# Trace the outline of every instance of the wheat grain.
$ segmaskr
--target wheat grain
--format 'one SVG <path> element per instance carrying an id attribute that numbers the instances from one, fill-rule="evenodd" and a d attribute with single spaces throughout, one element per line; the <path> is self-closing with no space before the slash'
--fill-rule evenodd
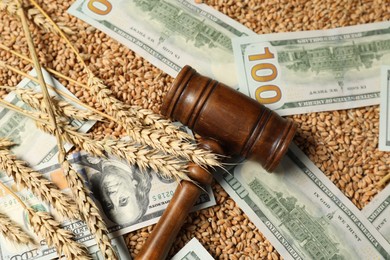
<path id="1" fill-rule="evenodd" d="M 49 246 L 54 246 L 56 249 L 59 256 L 63 255 L 68 259 L 91 259 L 85 247 L 72 240 L 73 236 L 71 232 L 67 230 L 61 228 L 59 223 L 52 218 L 48 213 L 44 212 L 37 212 L 31 208 L 27 208 L 28 220 L 33 229 L 35 233 L 43 237 Z"/>
<path id="2" fill-rule="evenodd" d="M 41 173 L 35 171 L 26 165 L 26 162 L 16 159 L 16 156 L 7 150 L 0 150 L 0 169 L 4 171 L 6 174 L 14 179 L 15 183 L 23 187 L 26 187 L 32 191 L 38 198 L 51 204 L 61 216 L 72 219 L 79 219 L 80 215 L 75 202 L 65 194 L 60 191 L 52 182 L 43 177 Z"/>
<path id="3" fill-rule="evenodd" d="M 19 244 L 33 244 L 35 243 L 32 237 L 27 234 L 21 227 L 6 215 L 2 213 L 0 213 L 0 230 L 3 236 L 10 241 L 15 242 Z"/>
<path id="4" fill-rule="evenodd" d="M 56 97 L 52 97 L 52 102 L 55 108 L 56 108 L 54 112 L 59 116 L 64 116 L 75 119 L 84 120 L 88 120 L 103 121 L 103 117 L 90 110 L 85 110 L 76 108 L 75 106 L 64 100 L 60 100 Z M 43 94 L 30 89 L 17 88 L 14 91 L 20 99 L 34 109 L 42 111 L 46 111 L 46 105 L 43 101 Z"/>
<path id="5" fill-rule="evenodd" d="M 97 243 L 103 255 L 104 259 L 117 259 L 116 253 L 111 246 L 107 228 L 102 218 L 96 205 L 89 195 L 90 195 L 90 191 L 87 190 L 83 184 L 82 178 L 72 167 L 66 159 L 62 164 L 65 175 L 73 194 L 77 200 L 77 204 L 80 211 L 83 219 L 86 223 L 92 234 L 94 234 Z"/>

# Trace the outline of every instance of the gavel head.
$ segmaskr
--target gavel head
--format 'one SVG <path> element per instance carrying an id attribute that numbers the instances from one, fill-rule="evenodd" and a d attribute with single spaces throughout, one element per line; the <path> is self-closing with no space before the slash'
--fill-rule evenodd
<path id="1" fill-rule="evenodd" d="M 185 66 L 178 75 L 163 101 L 161 113 L 173 120 L 177 120 L 187 126 L 202 137 L 214 139 L 221 145 L 227 156 L 252 159 L 260 163 L 269 172 L 274 170 L 287 150 L 295 134 L 296 126 L 292 121 L 285 119 L 256 101 L 237 91 L 221 83 L 201 75 L 189 66 Z"/>

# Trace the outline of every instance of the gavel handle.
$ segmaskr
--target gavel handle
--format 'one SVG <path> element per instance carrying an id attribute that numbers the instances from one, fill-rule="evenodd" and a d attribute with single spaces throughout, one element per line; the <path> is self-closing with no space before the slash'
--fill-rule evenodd
<path id="1" fill-rule="evenodd" d="M 176 237 L 193 206 L 201 194 L 202 190 L 199 186 L 192 182 L 183 180 L 176 190 L 172 199 L 150 235 L 138 254 L 135 259 L 138 260 L 162 260 L 166 258 Z M 209 185 L 212 181 L 212 175 L 203 168 L 194 164 L 189 166 L 189 177 L 196 182 L 203 185 Z M 213 141 L 208 140 L 203 142 L 204 146 L 215 151 L 220 151 L 221 150 L 218 144 Z"/>

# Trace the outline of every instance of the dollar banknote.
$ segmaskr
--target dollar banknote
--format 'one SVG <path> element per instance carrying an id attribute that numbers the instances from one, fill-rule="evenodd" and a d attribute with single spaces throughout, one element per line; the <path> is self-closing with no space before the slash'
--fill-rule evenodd
<path id="1" fill-rule="evenodd" d="M 390 245 L 358 209 L 351 202 L 296 146 L 292 146 L 275 172 L 271 174 L 267 173 L 259 164 L 251 161 L 246 161 L 232 169 L 230 173 L 217 174 L 217 179 L 223 187 L 250 219 L 269 240 L 278 252 L 286 259 L 390 259 Z"/>
<path id="2" fill-rule="evenodd" d="M 390 151 L 390 66 L 383 66 L 381 70 L 381 77 L 380 110 L 379 145 L 379 150 L 386 151 Z"/>
<path id="3" fill-rule="evenodd" d="M 214 260 L 214 259 L 196 238 L 192 238 L 173 258 L 172 256 L 171 260 Z"/>
<path id="4" fill-rule="evenodd" d="M 362 212 L 367 218 L 376 228 L 390 244 L 390 185 L 387 185 L 387 187 L 374 197 L 374 198 L 368 205 L 363 208 Z"/>
<path id="5" fill-rule="evenodd" d="M 115 158 L 104 159 L 90 156 L 85 153 L 75 153 L 69 160 L 74 168 L 81 174 L 85 181 L 85 185 L 90 188 L 103 218 L 107 225 L 111 237 L 116 237 L 137 229 L 156 223 L 171 199 L 178 184 L 174 180 L 162 178 L 154 172 L 142 172 L 137 168 Z M 56 219 L 61 221 L 62 227 L 73 232 L 77 242 L 90 246 L 95 244 L 94 236 L 90 233 L 84 221 L 70 221 L 62 219 L 51 206 L 41 202 L 29 191 L 15 186 L 14 181 L 3 174 L 0 181 L 13 188 L 26 204 L 38 210 L 49 212 Z M 0 259 L 47 259 L 48 254 L 51 258 L 57 255 L 55 249 L 47 246 L 43 240 L 39 241 L 40 247 L 22 246 L 14 247 L 0 235 Z M 12 216 L 12 219 L 25 229 L 29 233 L 34 236 L 27 222 L 27 217 L 23 207 L 6 191 L 0 188 L 0 208 L 3 213 Z M 34 167 L 65 192 L 69 192 L 66 181 L 63 175 L 60 165 L 45 163 Z M 215 199 L 210 187 L 206 187 L 207 192 L 203 192 L 192 210 L 200 209 L 215 205 Z"/>
<path id="6" fill-rule="evenodd" d="M 152 0 L 148 1 L 136 0 L 124 0 L 120 1 L 106 0 L 78 0 L 73 3 L 68 12 L 97 28 L 134 51 L 153 64 L 174 77 L 186 65 L 190 65 L 203 75 L 211 77 L 233 87 L 238 85 L 231 42 L 232 38 L 256 34 L 248 28 L 204 4 L 196 4 L 192 1 L 184 0 Z"/>
<path id="7" fill-rule="evenodd" d="M 239 78 L 240 91 L 262 103 L 282 115 L 286 115 L 351 108 L 379 104 L 380 98 L 380 67 L 385 64 L 390 65 L 390 22 L 359 25 L 328 30 L 269 34 L 237 38 L 233 39 L 233 47 Z"/>
<path id="8" fill-rule="evenodd" d="M 20 158 L 28 162 L 32 165 L 36 165 L 42 163 L 50 162 L 54 163 L 57 159 L 56 155 L 58 150 L 55 137 L 45 133 L 36 127 L 35 122 L 27 117 L 11 110 L 1 107 L 0 108 L 0 137 L 4 137 L 13 141 L 16 145 L 12 147 L 12 151 Z M 42 71 L 47 84 L 53 86 L 58 89 L 71 95 L 73 94 L 63 86 L 63 85 L 53 78 L 46 71 Z M 10 92 L 4 99 L 12 104 L 27 110 L 30 110 L 29 106 L 19 99 L 14 92 Z M 95 122 L 89 121 L 84 121 L 74 120 L 70 123 L 77 128 L 81 132 L 86 132 L 92 127 Z M 25 77 L 16 87 L 33 89 L 38 91 L 40 88 L 37 83 Z M 33 76 L 37 76 L 33 69 L 29 74 Z M 66 150 L 69 150 L 71 146 L 68 144 L 65 145 Z M 52 90 L 49 94 L 58 96 Z"/>
<path id="9" fill-rule="evenodd" d="M 111 243 L 118 256 L 120 260 L 129 260 L 133 259 L 131 257 L 128 249 L 123 238 L 124 237 L 116 237 L 118 238 L 111 239 Z M 90 254 L 93 260 L 105 260 L 99 249 L 98 245 L 95 245 L 88 247 L 89 254 Z"/>

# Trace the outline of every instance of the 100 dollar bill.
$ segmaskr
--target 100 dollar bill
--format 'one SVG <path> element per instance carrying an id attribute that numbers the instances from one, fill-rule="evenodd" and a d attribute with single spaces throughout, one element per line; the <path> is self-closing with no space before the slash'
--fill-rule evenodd
<path id="1" fill-rule="evenodd" d="M 354 205 L 349 200 L 296 146 L 292 146 L 276 171 L 272 174 L 267 173 L 259 164 L 247 161 L 237 167 L 229 174 L 218 175 L 217 179 L 222 186 L 244 211 L 250 219 L 269 240 L 284 259 L 390 259 L 390 245 Z"/>
<path id="2" fill-rule="evenodd" d="M 380 122 L 379 143 L 379 150 L 386 151 L 390 151 L 390 66 L 383 66 L 381 72 L 381 90 L 380 113 Z"/>
<path id="3" fill-rule="evenodd" d="M 69 8 L 68 12 L 97 28 L 131 49 L 153 64 L 172 76 L 175 77 L 182 67 L 188 64 L 204 75 L 214 78 L 233 87 L 238 85 L 235 69 L 233 52 L 231 42 L 232 38 L 256 34 L 236 21 L 203 4 L 196 4 L 192 1 L 184 0 L 156 0 L 150 1 L 124 0 L 120 1 L 106 0 L 78 0 Z"/>
<path id="4" fill-rule="evenodd" d="M 163 179 L 153 172 L 142 172 L 137 168 L 115 158 L 105 159 L 90 156 L 84 153 L 73 154 L 69 160 L 74 168 L 81 174 L 85 181 L 85 185 L 90 188 L 104 220 L 108 228 L 111 237 L 115 237 L 157 222 L 171 199 L 178 184 L 173 180 Z M 0 235 L 0 259 L 51 259 L 57 255 L 55 249 L 47 246 L 44 241 L 37 238 L 41 247 L 23 246 L 13 246 Z M 27 216 L 22 206 L 5 190 L 0 188 L 0 210 L 8 215 L 34 237 L 31 227 L 28 225 Z M 41 202 L 27 189 L 19 189 L 10 178 L 3 175 L 0 181 L 13 188 L 27 205 L 41 211 L 47 211 L 58 220 L 62 219 L 51 206 Z M 73 232 L 76 241 L 90 247 L 95 244 L 95 240 L 84 221 L 76 221 L 62 220 L 62 227 Z M 65 178 L 59 165 L 46 163 L 35 167 L 64 192 L 69 192 Z M 210 187 L 207 187 L 208 194 L 202 193 L 193 210 L 201 209 L 215 205 L 215 199 Z"/>
<path id="5" fill-rule="evenodd" d="M 198 240 L 194 237 L 173 257 L 172 256 L 171 260 L 214 260 L 214 258 L 207 251 Z"/>
<path id="6" fill-rule="evenodd" d="M 111 239 L 111 243 L 118 256 L 120 260 L 131 260 L 131 257 L 128 249 L 123 238 L 124 237 L 116 237 L 118 238 Z M 89 247 L 88 246 L 88 251 L 90 255 L 91 255 L 93 260 L 105 260 L 104 256 L 103 255 L 100 250 L 98 245 L 94 245 Z"/>
<path id="7" fill-rule="evenodd" d="M 378 194 L 374 198 L 368 205 L 363 208 L 362 212 L 367 218 L 376 228 L 390 244 L 390 185 L 386 185 L 388 186 Z"/>
<path id="8" fill-rule="evenodd" d="M 390 64 L 390 22 L 383 22 L 319 31 L 314 31 L 268 34 L 233 39 L 233 48 L 239 76 L 240 91 L 264 104 L 281 115 L 286 115 L 351 108 L 379 104 L 380 80 L 380 67 L 384 64 Z"/>

